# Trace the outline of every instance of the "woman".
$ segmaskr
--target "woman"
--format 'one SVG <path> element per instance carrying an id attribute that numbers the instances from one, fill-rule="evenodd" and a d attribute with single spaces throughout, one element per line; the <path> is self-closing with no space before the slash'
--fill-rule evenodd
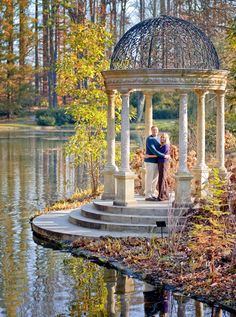
<path id="1" fill-rule="evenodd" d="M 162 157 L 158 157 L 157 160 L 158 164 L 158 168 L 159 174 L 157 186 L 158 193 L 158 197 L 155 199 L 158 201 L 168 200 L 169 198 L 169 189 L 167 179 L 168 175 L 169 163 L 169 159 Z M 158 151 L 166 155 L 169 155 L 170 149 L 170 144 L 169 137 L 167 133 L 162 133 L 160 136 L 160 142 L 161 145 Z M 154 155 L 145 155 L 145 157 L 157 157 Z"/>
<path id="2" fill-rule="evenodd" d="M 169 194 L 168 179 L 167 181 L 168 176 L 169 164 L 169 159 L 164 158 L 162 157 L 158 157 L 158 168 L 159 174 L 157 186 L 158 192 L 158 196 L 157 200 L 161 201 L 170 199 L 169 198 Z M 169 137 L 167 133 L 163 133 L 160 137 L 160 141 L 161 145 L 159 151 L 165 155 L 169 155 L 170 149 L 170 144 Z"/>

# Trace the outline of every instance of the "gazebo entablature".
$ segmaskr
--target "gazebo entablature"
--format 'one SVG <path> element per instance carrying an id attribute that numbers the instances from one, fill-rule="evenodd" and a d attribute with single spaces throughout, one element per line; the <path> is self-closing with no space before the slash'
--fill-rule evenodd
<path id="1" fill-rule="evenodd" d="M 146 100 L 145 113 L 145 136 L 149 135 L 152 124 L 152 96 L 155 92 L 162 91 L 178 91 L 180 95 L 179 116 L 179 168 L 176 175 L 175 206 L 191 205 L 191 181 L 193 177 L 188 170 L 187 165 L 187 140 L 188 130 L 187 107 L 187 92 L 194 91 L 198 98 L 197 121 L 197 162 L 193 171 L 194 177 L 195 190 L 201 189 L 208 176 L 208 168 L 205 162 L 205 95 L 210 92 L 216 93 L 217 113 L 216 150 L 217 163 L 222 175 L 225 175 L 224 158 L 224 99 L 228 72 L 224 70 L 205 70 L 183 69 L 134 69 L 132 70 L 111 70 L 103 72 L 108 98 L 108 123 L 107 140 L 108 144 L 107 159 L 107 163 L 104 173 L 104 188 L 103 199 L 114 199 L 114 205 L 124 206 L 135 202 L 134 195 L 134 175 L 129 166 L 130 144 L 129 109 L 129 96 L 131 91 L 143 91 Z M 115 114 L 114 95 L 117 90 L 121 95 L 122 101 L 121 124 L 121 166 L 119 170 L 115 164 Z"/>
<path id="2" fill-rule="evenodd" d="M 200 90 L 213 91 L 220 90 L 225 91 L 227 82 L 227 76 L 228 72 L 224 70 L 203 70 L 181 69 L 162 69 L 158 70 L 150 69 L 142 69 L 136 70 L 112 70 L 104 71 L 103 74 L 107 91 L 115 90 L 120 91 L 126 90 L 131 91 L 149 91 L 153 92 L 162 91 L 185 90 L 188 91 Z"/>

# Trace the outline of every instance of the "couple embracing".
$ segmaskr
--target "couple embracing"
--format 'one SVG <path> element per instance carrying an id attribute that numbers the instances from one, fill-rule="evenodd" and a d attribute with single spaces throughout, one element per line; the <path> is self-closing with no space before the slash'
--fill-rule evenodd
<path id="1" fill-rule="evenodd" d="M 161 201 L 169 199 L 169 190 L 167 180 L 169 165 L 170 154 L 169 156 L 170 149 L 170 145 L 168 133 L 162 133 L 159 140 L 158 135 L 158 128 L 155 126 L 151 126 L 151 135 L 147 138 L 146 143 L 146 152 L 144 161 L 146 170 L 145 189 L 145 200 L 150 201 Z M 158 192 L 158 196 L 154 193 Z"/>

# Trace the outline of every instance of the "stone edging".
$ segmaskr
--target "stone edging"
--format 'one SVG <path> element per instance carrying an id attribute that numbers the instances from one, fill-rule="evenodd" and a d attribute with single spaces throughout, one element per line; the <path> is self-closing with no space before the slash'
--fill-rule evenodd
<path id="1" fill-rule="evenodd" d="M 70 240 L 60 241 L 61 242 L 51 240 L 42 236 L 34 234 L 34 241 L 42 246 L 64 251 L 70 252 L 73 256 L 81 257 L 91 261 L 99 265 L 110 269 L 114 269 L 121 273 L 130 277 L 135 278 L 150 284 L 154 286 L 160 286 L 164 287 L 164 289 L 182 293 L 182 295 L 207 304 L 211 306 L 217 307 L 232 313 L 236 314 L 236 310 L 231 307 L 226 305 L 222 303 L 218 303 L 210 300 L 205 296 L 200 296 L 193 293 L 185 294 L 182 288 L 177 286 L 162 283 L 161 280 L 158 283 L 152 279 L 150 275 L 130 269 L 126 266 L 122 265 L 119 261 L 113 258 L 109 258 L 104 256 L 99 256 L 90 251 L 86 250 L 82 248 L 73 248 Z"/>

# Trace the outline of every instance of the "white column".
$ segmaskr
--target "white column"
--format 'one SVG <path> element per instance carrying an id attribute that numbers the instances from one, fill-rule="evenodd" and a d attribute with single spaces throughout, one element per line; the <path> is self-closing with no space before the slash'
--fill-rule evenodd
<path id="1" fill-rule="evenodd" d="M 188 98 L 187 93 L 181 93 L 180 97 L 179 116 L 179 167 L 177 172 L 175 176 L 176 180 L 175 197 L 174 206 L 178 207 L 185 206 L 189 206 L 192 204 L 191 199 L 191 182 L 192 176 L 189 172 L 187 166 L 187 160 L 188 138 L 188 125 L 187 108 L 187 104 Z"/>
<path id="2" fill-rule="evenodd" d="M 144 147 L 146 143 L 146 139 L 150 134 L 151 128 L 153 124 L 153 116 L 152 97 L 152 93 L 150 92 L 144 92 L 145 98 L 145 122 L 144 145 Z M 141 170 L 142 180 L 142 187 L 141 194 L 143 194 L 144 196 L 145 190 L 145 184 L 146 170 L 144 164 Z"/>
<path id="3" fill-rule="evenodd" d="M 188 145 L 187 147 L 188 141 L 188 123 L 187 110 L 187 106 L 188 98 L 187 93 L 185 93 L 180 95 L 179 119 L 179 167 L 178 172 L 188 172 L 187 163 L 187 151 Z"/>
<path id="4" fill-rule="evenodd" d="M 206 167 L 205 160 L 205 99 L 206 93 L 207 92 L 198 90 L 196 92 L 198 99 L 197 118 L 197 166 L 204 168 Z"/>
<path id="5" fill-rule="evenodd" d="M 121 94 L 122 101 L 121 122 L 121 167 L 118 173 L 115 175 L 117 183 L 117 190 L 114 202 L 113 203 L 114 205 L 125 206 L 131 203 L 135 203 L 134 194 L 134 180 L 135 176 L 133 172 L 131 172 L 129 164 L 130 148 L 130 134 L 129 111 L 129 91 L 122 91 Z"/>
<path id="6" fill-rule="evenodd" d="M 225 102 L 224 104 L 225 98 L 225 91 L 219 90 L 220 91 L 215 91 L 217 99 L 217 112 L 216 133 L 216 149 L 217 167 L 219 168 L 220 174 L 222 177 L 226 177 L 225 158 L 225 118 L 224 114 L 225 110 Z"/>
<path id="7" fill-rule="evenodd" d="M 114 101 L 115 95 L 113 91 L 109 92 L 108 93 L 108 100 L 107 119 L 107 165 L 112 167 L 116 166 L 115 163 L 115 105 Z"/>
<path id="8" fill-rule="evenodd" d="M 115 106 L 114 99 L 115 95 L 114 91 L 107 91 L 108 98 L 107 119 L 107 163 L 103 172 L 104 176 L 104 192 L 102 196 L 102 199 L 113 199 L 115 198 L 116 186 L 116 181 L 114 175 L 114 173 L 119 169 L 116 167 L 115 160 Z"/>
<path id="9" fill-rule="evenodd" d="M 121 94 L 122 101 L 121 122 L 121 167 L 120 171 L 125 172 L 129 172 L 130 170 L 129 164 L 130 148 L 130 132 L 129 111 L 129 92 L 128 92 Z"/>
<path id="10" fill-rule="evenodd" d="M 207 181 L 208 177 L 208 168 L 205 162 L 205 101 L 206 91 L 200 90 L 196 90 L 195 92 L 197 96 L 198 100 L 197 109 L 197 161 L 196 165 L 193 169 L 194 179 L 194 189 L 199 195 L 203 195 L 203 191 L 204 183 Z"/>
<path id="11" fill-rule="evenodd" d="M 153 120 L 152 107 L 152 93 L 150 92 L 144 92 L 145 98 L 145 138 L 147 138 L 150 134 L 151 129 Z"/>

